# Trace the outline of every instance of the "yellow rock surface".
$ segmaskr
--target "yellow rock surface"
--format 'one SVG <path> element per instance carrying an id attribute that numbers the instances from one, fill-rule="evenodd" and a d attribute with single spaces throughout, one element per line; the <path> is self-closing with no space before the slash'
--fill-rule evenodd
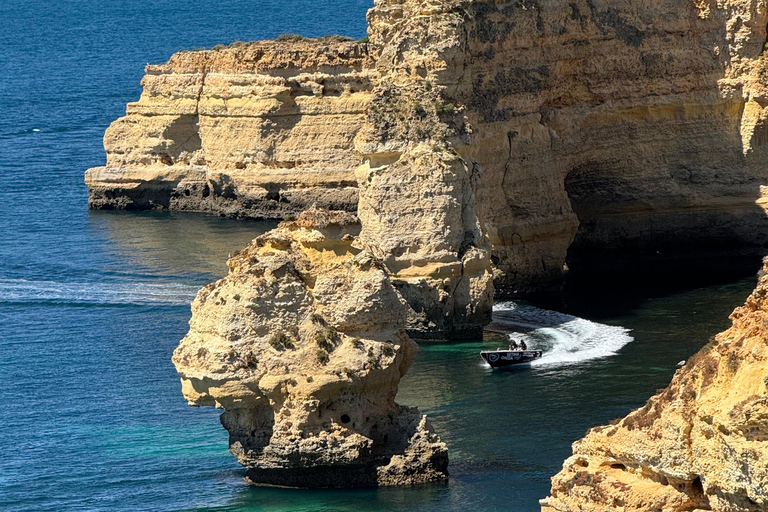
<path id="1" fill-rule="evenodd" d="M 408 328 L 414 337 L 475 337 L 490 313 L 490 297 L 524 297 L 558 294 L 566 265 L 577 274 L 654 274 L 662 265 L 689 271 L 692 261 L 720 271 L 723 259 L 759 257 L 768 241 L 768 224 L 762 190 L 768 181 L 768 85 L 764 54 L 768 13 L 764 0 L 699 1 L 687 0 L 588 0 L 522 3 L 481 0 L 378 0 L 368 14 L 370 43 L 362 44 L 331 38 L 237 44 L 212 50 L 176 53 L 166 64 L 147 67 L 142 96 L 106 132 L 107 166 L 89 170 L 86 176 L 93 208 L 166 208 L 210 211 L 238 217 L 284 217 L 313 205 L 357 212 L 362 223 L 361 243 L 383 261 L 412 307 Z"/>
<path id="2" fill-rule="evenodd" d="M 182 391 L 190 404 L 225 408 L 221 420 L 230 435 L 230 450 L 248 470 L 247 477 L 257 483 L 306 487 L 345 487 L 383 485 L 407 485 L 447 479 L 447 449 L 417 409 L 395 404 L 398 383 L 415 358 L 417 347 L 405 332 L 408 307 L 391 283 L 382 262 L 351 245 L 360 228 L 355 215 L 314 209 L 258 238 L 228 261 L 229 275 L 201 290 L 192 305 L 191 329 L 174 353 L 173 361 L 182 378 Z"/>
<path id="3" fill-rule="evenodd" d="M 593 428 L 585 438 L 573 444 L 573 456 L 566 460 L 562 471 L 552 479 L 551 496 L 541 501 L 543 512 L 642 511 L 676 512 L 702 510 L 729 512 L 762 511 L 768 509 L 768 340 L 768 259 L 757 288 L 742 307 L 736 309 L 731 316 L 733 325 L 687 362 L 675 375 L 669 387 L 649 400 L 647 404 L 613 425 Z"/>
<path id="4" fill-rule="evenodd" d="M 211 50 L 176 53 L 166 64 L 147 66 L 140 100 L 127 106 L 127 115 L 111 124 L 104 137 L 108 165 L 88 170 L 86 177 L 92 208 L 163 208 L 213 211 L 241 217 L 279 218 L 315 205 L 353 211 L 357 202 L 354 169 L 359 160 L 353 150 L 353 139 L 362 125 L 375 73 L 366 46 L 327 38 L 294 42 L 241 43 Z"/>

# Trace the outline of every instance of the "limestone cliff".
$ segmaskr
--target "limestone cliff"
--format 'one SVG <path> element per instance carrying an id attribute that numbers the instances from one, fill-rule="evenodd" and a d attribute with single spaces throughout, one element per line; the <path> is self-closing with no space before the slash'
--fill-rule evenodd
<path id="1" fill-rule="evenodd" d="M 647 404 L 613 425 L 595 428 L 573 446 L 574 454 L 565 462 L 563 470 L 552 479 L 552 495 L 541 502 L 544 512 L 631 510 L 676 512 L 699 510 L 734 512 L 768 510 L 768 329 L 768 259 L 759 284 L 744 306 L 736 309 L 731 316 L 733 325 L 687 362 L 675 375 L 669 387 L 649 400 Z"/>
<path id="2" fill-rule="evenodd" d="M 353 210 L 360 196 L 361 237 L 385 263 L 412 307 L 412 332 L 467 334 L 487 319 L 489 260 L 495 262 L 497 296 L 533 296 L 558 290 L 566 263 L 574 271 L 626 271 L 634 261 L 656 264 L 695 260 L 722 269 L 724 259 L 760 253 L 768 240 L 768 221 L 763 210 L 767 168 L 765 40 L 768 14 L 764 0 L 695 1 L 689 0 L 600 0 L 499 2 L 494 0 L 377 0 L 368 15 L 370 44 L 329 40 L 266 42 L 174 55 L 167 65 L 147 67 L 144 95 L 106 132 L 107 166 L 87 172 L 92 208 L 162 207 L 213 211 L 237 216 L 280 217 L 312 205 Z"/>
<path id="3" fill-rule="evenodd" d="M 87 172 L 92 207 L 161 207 L 212 211 L 243 217 L 280 217 L 314 204 L 333 209 L 357 209 L 360 226 L 338 217 L 326 223 L 316 211 L 259 239 L 230 261 L 230 276 L 199 293 L 189 333 L 174 356 L 192 403 L 223 406 L 232 448 L 255 482 L 326 486 L 438 480 L 445 477 L 445 448 L 416 413 L 394 404 L 396 385 L 414 356 L 410 337 L 474 337 L 489 320 L 494 289 L 499 296 L 532 296 L 558 289 L 564 269 L 633 272 L 633 259 L 657 264 L 698 259 L 726 268 L 735 257 L 762 252 L 768 241 L 763 192 L 768 176 L 768 77 L 764 56 L 768 8 L 764 0 L 617 0 L 532 1 L 463 0 L 378 0 L 368 14 L 370 43 L 360 44 L 329 39 L 264 42 L 174 55 L 167 65 L 147 67 L 144 95 L 106 132 L 107 166 Z M 668 450 L 690 466 L 680 473 L 627 455 L 610 470 L 653 480 L 639 468 L 659 469 L 658 485 L 680 493 L 680 507 L 742 502 L 737 487 L 721 487 L 690 455 Z M 694 404 L 707 386 L 680 387 Z M 566 491 L 556 491 L 549 507 L 558 507 Z M 646 433 L 645 423 L 632 431 L 624 420 L 621 432 Z M 746 483 L 748 500 L 762 500 Z M 657 400 L 678 404 L 675 394 Z"/>
<path id="4" fill-rule="evenodd" d="M 193 303 L 190 330 L 174 353 L 173 360 L 182 378 L 182 391 L 191 404 L 224 407 L 221 422 L 230 433 L 230 450 L 247 469 L 247 476 L 252 482 L 303 487 L 342 487 L 415 484 L 447 479 L 447 449 L 418 410 L 395 404 L 398 383 L 415 358 L 417 347 L 404 331 L 409 308 L 393 285 L 383 264 L 369 253 L 354 246 L 360 227 L 354 214 L 312 210 L 258 238 L 228 261 L 229 275 L 201 290 Z"/>
<path id="5" fill-rule="evenodd" d="M 724 256 L 761 253 L 768 236 L 761 186 L 766 184 L 766 76 L 763 54 L 768 13 L 762 0 L 740 0 L 721 3 L 684 0 L 537 2 L 378 0 L 369 15 L 371 41 L 379 50 L 376 63 L 381 75 L 365 129 L 376 132 L 384 150 L 400 151 L 392 139 L 433 140 L 438 132 L 455 150 L 475 181 L 474 212 L 491 237 L 495 266 L 501 271 L 495 283 L 498 296 L 536 295 L 558 286 L 566 259 L 572 269 L 628 272 L 630 261 L 672 262 L 678 259 L 713 260 L 721 269 Z M 417 118 L 443 122 L 444 130 L 423 129 Z M 376 93 L 386 87 L 389 108 L 381 108 Z"/>
<path id="6" fill-rule="evenodd" d="M 354 168 L 360 163 L 353 150 L 353 139 L 364 122 L 364 114 L 372 85 L 372 62 L 366 46 L 331 38 L 315 40 L 282 41 L 235 44 L 206 51 L 178 52 L 165 65 L 148 65 L 143 81 L 144 91 L 138 102 L 128 104 L 127 115 L 111 124 L 104 137 L 108 165 L 87 171 L 90 207 L 134 209 L 163 208 L 217 212 L 239 217 L 281 218 L 316 204 L 322 207 L 355 211 L 357 196 Z"/>

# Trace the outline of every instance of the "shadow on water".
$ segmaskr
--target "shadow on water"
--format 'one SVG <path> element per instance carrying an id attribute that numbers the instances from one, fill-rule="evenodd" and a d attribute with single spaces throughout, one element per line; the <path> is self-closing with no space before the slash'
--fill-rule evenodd
<path id="1" fill-rule="evenodd" d="M 570 271 L 566 273 L 559 300 L 536 302 L 540 306 L 555 308 L 576 315 L 596 319 L 623 316 L 640 307 L 645 301 L 684 294 L 711 287 L 727 287 L 732 283 L 750 281 L 756 283 L 756 275 L 762 264 L 762 257 L 754 254 L 736 257 L 732 255 L 719 258 L 704 258 L 698 261 L 686 260 L 667 261 L 656 265 L 651 259 L 637 260 L 627 266 L 622 274 L 613 273 L 608 275 L 585 271 Z"/>
<path id="2" fill-rule="evenodd" d="M 607 423 L 642 405 L 658 389 L 666 386 L 681 361 L 691 356 L 715 334 L 728 327 L 730 311 L 743 302 L 754 286 L 755 278 L 748 278 L 721 284 L 676 291 L 667 289 L 625 298 L 618 306 L 603 311 L 603 302 L 593 302 L 586 296 L 577 297 L 585 316 L 579 317 L 543 310 L 524 303 L 497 305 L 495 320 L 512 310 L 506 332 L 531 336 L 532 332 L 544 330 L 549 337 L 573 350 L 579 357 L 574 360 L 563 358 L 553 364 L 519 366 L 499 371 L 481 363 L 478 351 L 503 346 L 505 338 L 492 333 L 485 340 L 445 344 L 423 344 L 417 361 L 401 383 L 398 402 L 421 407 L 451 450 L 452 488 L 472 481 L 472 495 L 485 510 L 488 495 L 498 492 L 514 502 L 513 510 L 538 511 L 538 500 L 549 492 L 549 478 L 559 470 L 563 460 L 571 454 L 570 445 L 592 427 Z M 599 339 L 593 346 L 611 349 L 602 352 L 585 350 L 584 345 L 593 343 L 595 335 Z M 508 486 L 502 491 L 494 486 L 501 480 Z M 510 508 L 509 501 L 499 507 Z"/>
<path id="3" fill-rule="evenodd" d="M 226 273 L 226 256 L 222 258 L 222 248 L 226 248 L 230 255 L 245 247 L 251 240 L 275 227 L 278 223 L 274 221 L 235 221 L 209 214 L 186 212 L 164 212 L 158 211 L 137 212 L 89 211 L 88 228 L 96 236 L 105 239 L 116 260 L 127 266 L 143 268 L 151 272 L 160 272 L 166 275 L 191 275 L 208 274 L 212 276 L 220 276 Z"/>

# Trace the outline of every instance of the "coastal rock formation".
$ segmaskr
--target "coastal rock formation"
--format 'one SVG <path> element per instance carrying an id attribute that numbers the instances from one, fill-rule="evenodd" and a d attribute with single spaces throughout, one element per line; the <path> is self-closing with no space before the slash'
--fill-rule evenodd
<path id="1" fill-rule="evenodd" d="M 328 208 L 354 209 L 360 193 L 361 237 L 385 263 L 413 307 L 412 332 L 472 332 L 487 316 L 489 259 L 495 264 L 495 291 L 500 298 L 558 293 L 566 263 L 576 273 L 640 270 L 696 260 L 722 270 L 722 259 L 761 254 L 768 240 L 763 189 L 768 174 L 765 47 L 768 13 L 763 0 L 698 1 L 686 0 L 600 0 L 499 2 L 490 0 L 378 0 L 368 14 L 370 44 L 339 42 L 330 39 L 266 42 L 174 55 L 167 65 L 147 67 L 144 95 L 106 132 L 107 166 L 87 172 L 93 208 L 136 208 L 159 207 L 212 211 L 236 216 L 279 217 L 315 203 Z M 456 304 L 442 295 L 463 294 Z"/>
<path id="2" fill-rule="evenodd" d="M 670 386 L 649 400 L 648 404 L 612 425 L 595 428 L 573 446 L 574 455 L 566 460 L 562 471 L 552 479 L 552 495 L 542 501 L 542 512 L 632 510 L 676 512 L 702 510 L 729 512 L 763 511 L 768 509 L 768 332 L 768 260 L 766 260 L 759 284 L 744 306 L 736 309 L 731 316 L 733 325 L 692 358 L 676 373 Z"/>
<path id="3" fill-rule="evenodd" d="M 572 270 L 627 273 L 633 260 L 661 263 L 695 259 L 721 262 L 724 255 L 761 254 L 768 235 L 762 188 L 767 178 L 765 135 L 766 74 L 763 53 L 768 15 L 764 1 L 694 2 L 689 0 L 537 2 L 455 1 L 378 1 L 369 15 L 371 42 L 376 48 L 380 77 L 365 129 L 377 132 L 385 150 L 400 151 L 391 140 L 447 139 L 475 179 L 474 211 L 490 236 L 498 274 L 496 286 L 498 296 L 531 296 L 554 290 L 560 281 L 566 259 Z M 445 127 L 426 130 L 412 119 L 420 116 L 435 124 L 435 115 Z M 391 108 L 383 108 L 376 102 L 377 92 L 387 87 Z"/>
<path id="4" fill-rule="evenodd" d="M 247 469 L 248 479 L 257 483 L 305 487 L 343 487 L 416 484 L 447 479 L 447 449 L 418 410 L 394 403 L 399 381 L 415 359 L 417 345 L 407 337 L 405 329 L 409 308 L 392 283 L 382 262 L 355 244 L 360 225 L 353 214 L 312 209 L 258 238 L 228 261 L 229 275 L 201 290 L 193 303 L 190 330 L 174 353 L 173 361 L 181 376 L 183 393 L 191 404 L 225 408 L 220 420 L 230 435 L 230 450 Z"/>
<path id="5" fill-rule="evenodd" d="M 316 204 L 321 207 L 355 211 L 357 195 L 354 170 L 360 161 L 353 151 L 353 139 L 364 122 L 364 112 L 370 95 L 373 62 L 365 46 L 335 38 L 287 40 L 281 41 L 236 44 L 211 50 L 178 52 L 164 65 L 148 65 L 143 81 L 144 91 L 138 102 L 128 104 L 126 116 L 114 122 L 105 133 L 106 166 L 90 169 L 86 174 L 91 208 L 126 209 L 164 208 L 215 212 L 238 217 L 282 218 Z"/>
<path id="6" fill-rule="evenodd" d="M 372 93 L 366 124 L 357 136 L 356 149 L 362 156 L 362 165 L 356 170 L 360 191 L 358 214 L 362 222 L 361 241 L 386 264 L 395 284 L 411 306 L 409 324 L 414 335 L 420 337 L 480 338 L 483 326 L 490 322 L 493 293 L 490 240 L 476 209 L 477 170 L 459 154 L 450 139 L 455 132 L 443 117 L 448 109 L 440 109 L 446 83 L 456 72 L 454 51 L 460 48 L 456 43 L 463 26 L 454 19 L 444 20 L 438 15 L 440 8 L 421 16 L 413 12 L 401 12 L 406 3 L 391 11 L 387 2 L 369 12 L 371 41 L 381 52 L 376 63 L 380 78 Z"/>
<path id="7" fill-rule="evenodd" d="M 377 0 L 368 14 L 370 43 L 297 37 L 175 54 L 166 65 L 147 67 L 142 97 L 106 132 L 107 165 L 86 172 L 91 208 L 165 208 L 209 211 L 237 217 L 284 218 L 310 207 L 357 211 L 358 222 L 347 214 L 313 210 L 259 238 L 229 261 L 230 275 L 199 292 L 189 332 L 174 355 L 186 396 L 193 404 L 222 406 L 232 448 L 254 482 L 316 486 L 412 483 L 445 479 L 446 449 L 419 413 L 394 403 L 398 381 L 412 362 L 416 346 L 409 338 L 477 337 L 490 318 L 492 298 L 557 294 L 566 268 L 582 273 L 637 275 L 649 262 L 654 271 L 694 260 L 722 269 L 768 248 L 768 71 L 764 55 L 768 10 L 765 0 L 578 0 L 558 2 L 477 0 Z M 566 511 L 589 499 L 594 506 L 649 508 L 743 510 L 763 501 L 760 470 L 741 478 L 739 471 L 760 458 L 763 389 L 755 379 L 763 357 L 756 333 L 762 305 L 759 288 L 750 304 L 733 318 L 744 339 L 725 334 L 711 352 L 687 364 L 669 390 L 616 426 L 599 429 L 578 446 L 545 506 Z M 607 453 L 608 440 L 623 447 Z"/>

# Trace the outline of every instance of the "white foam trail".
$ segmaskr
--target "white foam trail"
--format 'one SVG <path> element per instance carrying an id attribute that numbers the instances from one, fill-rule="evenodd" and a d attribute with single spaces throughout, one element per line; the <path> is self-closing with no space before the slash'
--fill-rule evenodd
<path id="1" fill-rule="evenodd" d="M 147 304 L 158 305 L 185 305 L 191 303 L 197 293 L 198 287 L 176 283 L 164 283 L 132 282 L 69 283 L 50 281 L 32 281 L 21 279 L 0 279 L 0 303 L 23 303 L 48 302 L 78 304 L 100 304 L 111 305 L 134 304 L 143 305 Z"/>
<path id="2" fill-rule="evenodd" d="M 498 326 L 509 330 L 508 337 L 517 341 L 524 340 L 530 349 L 539 349 L 544 351 L 543 357 L 531 363 L 532 366 L 566 364 L 601 358 L 613 355 L 633 339 L 627 328 L 605 325 L 562 313 L 537 308 L 526 304 L 514 302 L 506 302 L 494 305 L 493 321 Z"/>

